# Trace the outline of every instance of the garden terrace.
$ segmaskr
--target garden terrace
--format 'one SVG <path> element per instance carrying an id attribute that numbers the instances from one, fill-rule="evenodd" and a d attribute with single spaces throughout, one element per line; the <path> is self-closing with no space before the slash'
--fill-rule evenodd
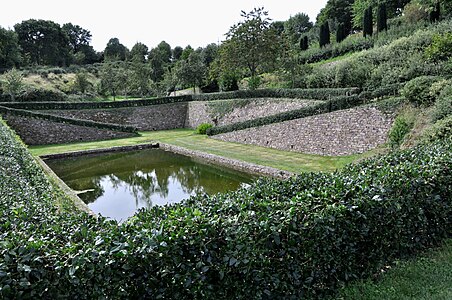
<path id="1" fill-rule="evenodd" d="M 177 205 L 141 211 L 123 224 L 68 210 L 68 205 L 57 207 L 62 195 L 51 185 L 24 146 L 5 124 L 0 123 L 0 188 L 1 194 L 0 293 L 1 297 L 46 298 L 72 297 L 85 298 L 216 298 L 308 298 L 331 294 L 346 281 L 370 276 L 395 259 L 415 253 L 436 244 L 452 234 L 451 186 L 452 144 L 450 138 L 367 160 L 331 174 L 306 173 L 285 181 L 261 179 L 248 188 L 222 195 L 193 197 Z"/>

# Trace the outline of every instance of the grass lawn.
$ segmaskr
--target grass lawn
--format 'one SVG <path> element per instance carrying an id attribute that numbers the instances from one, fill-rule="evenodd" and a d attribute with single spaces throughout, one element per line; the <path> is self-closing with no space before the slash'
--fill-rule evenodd
<path id="1" fill-rule="evenodd" d="M 273 149 L 250 145 L 246 145 L 215 140 L 203 135 L 195 134 L 192 129 L 177 129 L 163 131 L 141 132 L 139 137 L 103 141 L 66 144 L 38 146 L 31 146 L 30 150 L 33 155 L 37 156 L 75 151 L 98 149 L 119 146 L 126 146 L 142 144 L 152 141 L 160 142 L 174 145 L 186 148 L 191 150 L 195 150 L 261 165 L 268 166 L 296 173 L 314 171 L 333 171 L 360 158 L 370 155 L 371 153 L 350 156 L 332 157 L 306 154 Z"/>
<path id="2" fill-rule="evenodd" d="M 427 299 L 431 300 L 436 299 L 452 299 L 452 239 L 448 239 L 443 246 L 428 253 L 421 257 L 414 260 L 400 262 L 375 282 L 370 280 L 363 282 L 354 284 L 345 288 L 337 299 L 361 299 L 378 300 L 382 299 L 389 300 L 399 300 L 404 299 L 416 300 Z"/>

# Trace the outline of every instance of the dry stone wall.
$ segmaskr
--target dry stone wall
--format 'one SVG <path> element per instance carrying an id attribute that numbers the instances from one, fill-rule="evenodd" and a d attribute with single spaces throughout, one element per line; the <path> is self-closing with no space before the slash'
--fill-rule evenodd
<path id="1" fill-rule="evenodd" d="M 6 115 L 4 118 L 9 126 L 17 133 L 26 144 L 31 145 L 35 145 L 54 144 L 87 141 L 93 141 L 136 136 L 132 133 L 122 132 L 75 125 L 55 122 L 44 120 L 20 116 Z"/>
<path id="2" fill-rule="evenodd" d="M 342 155 L 347 155 L 365 152 L 385 143 L 388 132 L 393 122 L 393 118 L 372 107 L 359 107 L 300 119 L 227 133 L 214 136 L 213 138 L 231 142 L 250 144 L 279 149 L 314 154 L 335 156 Z"/>
<path id="3" fill-rule="evenodd" d="M 188 103 L 176 103 L 172 104 L 167 104 L 147 106 L 120 108 L 98 109 L 62 110 L 48 110 L 43 112 L 64 117 L 96 121 L 97 122 L 117 124 L 133 126 L 143 131 L 162 130 L 180 128 L 184 128 L 187 117 L 187 111 Z"/>
<path id="4" fill-rule="evenodd" d="M 209 123 L 217 125 L 226 125 L 284 112 L 301 108 L 316 104 L 322 101 L 309 100 L 293 99 L 258 98 L 260 99 L 247 99 L 221 100 L 209 102 L 190 102 L 188 105 L 188 112 L 187 116 L 186 127 L 195 128 L 202 123 Z"/>

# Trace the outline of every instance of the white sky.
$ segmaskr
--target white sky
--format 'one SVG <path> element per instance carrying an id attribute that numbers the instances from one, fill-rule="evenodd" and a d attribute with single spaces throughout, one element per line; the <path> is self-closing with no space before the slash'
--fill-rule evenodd
<path id="1" fill-rule="evenodd" d="M 119 41 L 130 49 L 137 42 L 141 42 L 152 48 L 164 40 L 173 47 L 190 45 L 195 48 L 224 40 L 224 35 L 232 25 L 241 20 L 240 14 L 241 10 L 248 12 L 257 7 L 263 7 L 268 11 L 271 19 L 281 21 L 287 20 L 290 16 L 300 12 L 308 14 L 313 22 L 320 9 L 324 7 L 328 0 L 225 0 L 219 1 L 209 0 L 161 0 L 157 1 L 147 0 L 112 0 L 108 1 L 84 0 L 65 1 L 57 0 L 2 0 L 0 11 L 0 26 L 12 29 L 14 25 L 28 19 L 40 19 L 51 20 L 62 25 L 70 22 L 90 31 L 93 37 L 91 44 L 98 51 L 103 50 L 110 38 L 117 37 Z"/>

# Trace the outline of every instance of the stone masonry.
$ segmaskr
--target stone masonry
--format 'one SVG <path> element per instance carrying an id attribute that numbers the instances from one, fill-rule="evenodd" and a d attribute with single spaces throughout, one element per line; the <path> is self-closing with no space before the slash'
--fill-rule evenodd
<path id="1" fill-rule="evenodd" d="M 226 141 L 257 145 L 261 146 L 306 153 L 332 156 L 347 155 L 365 152 L 385 143 L 388 132 L 393 122 L 392 117 L 384 114 L 377 109 L 372 107 L 360 107 L 299 119 L 253 128 L 222 134 L 212 137 L 214 138 Z"/>
<path id="2" fill-rule="evenodd" d="M 11 127 L 21 138 L 27 145 L 33 145 L 54 144 L 76 142 L 102 140 L 127 137 L 136 136 L 132 133 L 122 132 L 75 125 L 55 122 L 27 117 L 7 115 L 5 119 L 9 127 Z"/>
<path id="3" fill-rule="evenodd" d="M 133 126 L 142 131 L 162 130 L 180 128 L 184 128 L 187 112 L 188 103 L 175 103 L 173 104 L 168 104 L 121 108 L 99 109 L 62 110 L 53 110 L 41 111 L 44 113 L 70 118 L 89 120 L 99 122 L 116 124 Z"/>
<path id="4" fill-rule="evenodd" d="M 219 100 L 211 102 L 189 102 L 186 127 L 195 128 L 202 123 L 209 123 L 218 125 L 218 126 L 230 124 L 267 116 L 283 112 L 297 109 L 317 104 L 322 101 L 294 99 L 283 99 L 260 98 L 258 99 L 246 99 L 245 105 L 241 106 L 239 105 L 235 107 L 229 112 L 221 116 L 216 116 L 211 106 L 222 105 L 223 102 L 238 101 L 236 100 Z M 240 101 L 245 101 L 245 100 L 237 100 Z"/>

